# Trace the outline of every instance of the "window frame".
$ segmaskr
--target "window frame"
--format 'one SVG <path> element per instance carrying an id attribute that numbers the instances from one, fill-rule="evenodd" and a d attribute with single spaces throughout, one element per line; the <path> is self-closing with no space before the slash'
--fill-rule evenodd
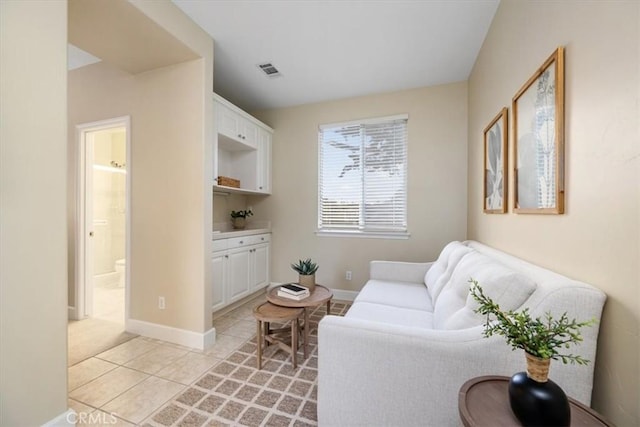
<path id="1" fill-rule="evenodd" d="M 318 126 L 318 183 L 317 210 L 316 235 L 326 237 L 344 237 L 367 238 L 396 239 L 407 239 L 411 236 L 408 230 L 408 160 L 409 138 L 408 114 L 401 114 L 397 115 L 371 118 L 343 122 L 324 124 Z M 406 121 L 405 125 L 404 152 L 404 174 L 403 178 L 404 196 L 405 201 L 404 206 L 404 229 L 400 230 L 367 228 L 359 229 L 352 227 L 339 228 L 321 227 L 322 211 L 322 205 L 323 171 L 322 167 L 323 139 L 323 132 L 327 130 L 357 126 L 376 125 L 401 120 Z M 364 181 L 361 189 L 364 193 Z"/>

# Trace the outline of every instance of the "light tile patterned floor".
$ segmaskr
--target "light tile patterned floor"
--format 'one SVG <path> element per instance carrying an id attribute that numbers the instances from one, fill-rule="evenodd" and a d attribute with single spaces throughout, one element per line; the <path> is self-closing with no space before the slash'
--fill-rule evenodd
<path id="1" fill-rule="evenodd" d="M 299 366 L 295 371 L 286 352 L 268 350 L 261 372 L 256 369 L 255 321 L 252 314 L 253 307 L 265 300 L 262 295 L 213 322 L 218 335 L 214 347 L 204 352 L 156 340 L 139 337 L 83 361 L 69 368 L 69 406 L 78 413 L 78 425 L 96 425 L 199 426 L 204 425 L 293 426 L 316 425 L 317 323 L 325 313 L 324 306 L 318 307 L 311 315 L 310 357 L 304 362 L 301 348 L 298 355 Z M 333 302 L 331 314 L 343 314 L 350 307 L 344 302 Z"/>

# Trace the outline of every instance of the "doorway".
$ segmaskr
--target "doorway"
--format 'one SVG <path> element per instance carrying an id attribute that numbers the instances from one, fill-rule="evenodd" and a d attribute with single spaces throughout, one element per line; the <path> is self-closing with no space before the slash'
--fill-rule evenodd
<path id="1" fill-rule="evenodd" d="M 78 145 L 78 194 L 76 307 L 77 319 L 94 318 L 124 325 L 128 316 L 129 287 L 130 185 L 130 117 L 122 117 L 77 125 Z"/>

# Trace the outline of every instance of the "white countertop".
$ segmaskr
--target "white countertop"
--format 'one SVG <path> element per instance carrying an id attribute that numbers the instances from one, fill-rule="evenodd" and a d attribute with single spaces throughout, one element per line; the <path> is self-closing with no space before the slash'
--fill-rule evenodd
<path id="1" fill-rule="evenodd" d="M 212 240 L 216 240 L 223 239 L 246 236 L 260 234 L 269 233 L 271 232 L 270 228 L 253 228 L 251 229 L 238 230 L 220 231 L 214 231 L 212 234 Z"/>
<path id="2" fill-rule="evenodd" d="M 260 234 L 267 233 L 271 233 L 271 225 L 270 221 L 249 221 L 246 228 L 242 230 L 237 230 L 233 228 L 230 222 L 214 222 L 213 226 L 212 240 L 216 240 Z"/>

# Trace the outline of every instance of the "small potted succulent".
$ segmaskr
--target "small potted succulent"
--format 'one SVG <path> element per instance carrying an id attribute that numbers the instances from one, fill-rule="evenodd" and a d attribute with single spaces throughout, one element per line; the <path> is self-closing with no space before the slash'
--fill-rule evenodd
<path id="1" fill-rule="evenodd" d="M 246 218 L 253 215 L 253 212 L 250 210 L 240 210 L 238 211 L 232 210 L 230 214 L 232 225 L 234 229 L 244 229 L 246 225 Z"/>
<path id="2" fill-rule="evenodd" d="M 498 304 L 485 294 L 477 281 L 470 279 L 470 293 L 479 305 L 475 312 L 486 315 L 486 322 L 484 326 L 484 336 L 502 335 L 513 350 L 520 349 L 525 351 L 527 371 L 517 373 L 509 380 L 509 397 L 512 410 L 523 425 L 547 425 L 568 426 L 570 421 L 570 410 L 568 400 L 563 390 L 548 378 L 550 360 L 559 360 L 565 363 L 584 365 L 590 362 L 579 355 L 566 354 L 562 351 L 583 340 L 579 329 L 595 324 L 595 319 L 579 322 L 575 319 L 569 320 L 566 312 L 555 320 L 549 311 L 541 318 L 532 319 L 527 307 L 521 311 L 503 311 Z"/>
<path id="3" fill-rule="evenodd" d="M 310 259 L 312 258 L 308 258 L 304 260 L 300 260 L 296 263 L 291 265 L 292 269 L 299 274 L 299 283 L 300 285 L 308 288 L 311 293 L 315 288 L 315 274 L 319 266 Z"/>

